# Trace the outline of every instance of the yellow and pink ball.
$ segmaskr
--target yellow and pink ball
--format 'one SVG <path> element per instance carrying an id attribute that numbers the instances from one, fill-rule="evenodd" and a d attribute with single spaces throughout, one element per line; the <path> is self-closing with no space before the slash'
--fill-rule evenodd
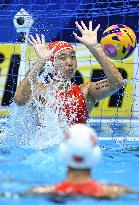
<path id="1" fill-rule="evenodd" d="M 135 49 L 136 45 L 136 36 L 133 30 L 125 25 L 119 24 L 115 25 L 113 25 L 109 27 L 104 31 L 100 42 L 103 49 L 107 56 L 115 60 L 122 60 L 127 58 L 132 54 Z"/>

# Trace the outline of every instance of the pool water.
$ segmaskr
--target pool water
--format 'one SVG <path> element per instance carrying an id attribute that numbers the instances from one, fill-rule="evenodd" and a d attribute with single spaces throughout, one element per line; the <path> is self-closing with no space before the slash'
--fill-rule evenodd
<path id="1" fill-rule="evenodd" d="M 66 168 L 63 162 L 58 150 L 58 145 L 41 150 L 34 149 L 30 147 L 14 147 L 10 148 L 2 147 L 0 149 L 0 192 L 8 191 L 11 192 L 20 192 L 25 191 L 30 188 L 34 186 L 49 184 L 54 184 L 59 182 L 65 179 L 66 173 Z M 100 127 L 100 122 L 93 125 L 99 134 L 99 143 L 101 146 L 103 155 L 102 156 L 101 162 L 92 169 L 92 177 L 97 180 L 104 183 L 118 183 L 139 190 L 139 176 L 138 172 L 139 168 L 139 142 L 137 134 L 134 138 L 133 133 L 138 133 L 137 130 L 130 133 L 129 139 L 127 141 L 127 133 L 129 133 L 129 127 L 131 131 L 131 125 L 128 124 L 124 126 L 120 123 L 115 125 L 111 125 L 111 129 L 106 126 L 101 125 L 101 130 Z M 131 205 L 139 205 L 139 196 L 135 195 L 125 195 L 117 199 L 111 201 L 109 200 L 99 200 L 87 197 L 83 197 L 79 196 L 70 198 L 49 196 L 32 196 L 8 198 L 0 197 L 0 205 L 20 205 L 24 204 L 28 205 L 32 204 L 37 205 L 41 205 L 45 204 L 50 205 L 60 204 L 75 205 L 90 205 L 95 204 L 108 205 L 110 204 L 115 205 L 124 205 L 122 204 Z M 114 129 L 116 133 L 112 135 Z"/>

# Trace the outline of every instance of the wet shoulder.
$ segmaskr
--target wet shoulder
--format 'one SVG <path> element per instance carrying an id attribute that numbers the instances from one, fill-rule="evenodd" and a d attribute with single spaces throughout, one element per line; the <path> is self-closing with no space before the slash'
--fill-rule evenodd
<path id="1" fill-rule="evenodd" d="M 85 98 L 87 98 L 87 96 L 89 88 L 89 82 L 81 84 L 80 85 L 79 87 Z"/>

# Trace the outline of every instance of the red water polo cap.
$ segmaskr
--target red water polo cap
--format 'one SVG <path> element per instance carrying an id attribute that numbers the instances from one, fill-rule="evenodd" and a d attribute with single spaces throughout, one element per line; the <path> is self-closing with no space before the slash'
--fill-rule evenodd
<path id="1" fill-rule="evenodd" d="M 74 50 L 73 46 L 69 43 L 65 41 L 54 41 L 56 42 L 49 43 L 47 48 L 49 49 L 47 50 L 51 50 L 55 45 L 56 48 L 52 55 L 51 54 L 50 61 L 53 62 L 54 62 L 55 55 L 59 52 L 66 49 Z"/>

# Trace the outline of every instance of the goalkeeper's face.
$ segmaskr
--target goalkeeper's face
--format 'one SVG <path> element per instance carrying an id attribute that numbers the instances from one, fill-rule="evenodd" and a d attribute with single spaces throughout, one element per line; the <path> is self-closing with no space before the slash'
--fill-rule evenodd
<path id="1" fill-rule="evenodd" d="M 63 78 L 69 80 L 73 77 L 74 77 L 76 71 L 77 65 L 76 55 L 74 49 L 65 49 L 63 50 L 58 52 L 55 57 L 54 62 L 54 66 L 56 70 L 57 73 Z"/>

